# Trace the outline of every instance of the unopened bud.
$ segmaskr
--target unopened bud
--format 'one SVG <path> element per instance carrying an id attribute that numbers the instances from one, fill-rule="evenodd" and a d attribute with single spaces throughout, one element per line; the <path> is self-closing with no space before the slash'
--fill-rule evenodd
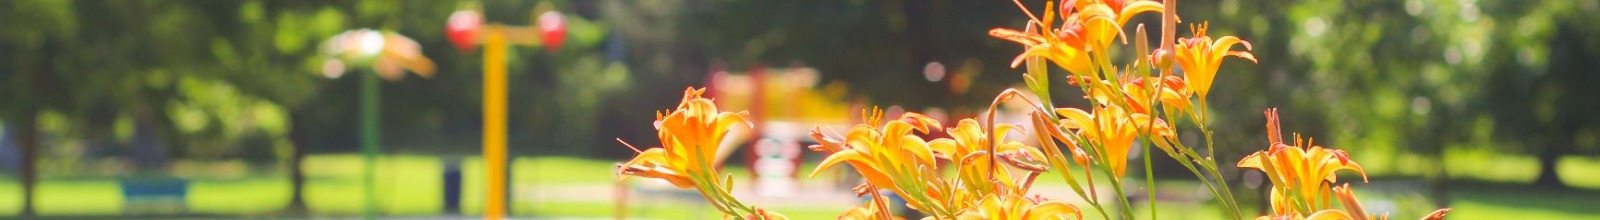
<path id="1" fill-rule="evenodd" d="M 1159 69 L 1166 71 L 1171 71 L 1173 64 L 1174 57 L 1174 53 L 1165 49 L 1158 49 L 1150 56 Z"/>

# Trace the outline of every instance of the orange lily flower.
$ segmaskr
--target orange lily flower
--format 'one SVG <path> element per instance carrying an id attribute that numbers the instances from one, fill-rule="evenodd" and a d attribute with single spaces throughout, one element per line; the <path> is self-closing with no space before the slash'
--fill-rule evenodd
<path id="1" fill-rule="evenodd" d="M 1313 220 L 1365 220 L 1369 219 L 1386 220 L 1388 215 L 1381 215 L 1375 216 L 1366 214 L 1359 203 L 1355 198 L 1347 182 L 1343 187 L 1333 187 L 1332 192 L 1338 197 L 1345 208 L 1344 210 L 1334 209 L 1326 209 L 1317 211 L 1308 216 L 1302 216 L 1296 212 L 1290 211 L 1291 212 L 1281 214 L 1276 217 L 1268 216 L 1261 216 L 1256 219 L 1287 219 L 1298 220 L 1302 219 Z"/>
<path id="2" fill-rule="evenodd" d="M 719 110 L 711 100 L 703 97 L 705 89 L 686 88 L 679 105 L 673 111 L 657 113 L 657 120 L 653 123 L 658 131 L 658 137 L 663 147 L 639 151 L 639 155 L 629 161 L 618 164 L 617 177 L 619 181 L 630 176 L 659 179 L 665 180 L 680 188 L 693 188 L 699 191 L 704 198 L 728 217 L 741 217 L 749 219 L 787 219 L 782 214 L 744 205 L 737 201 L 729 192 L 732 180 L 719 177 L 715 168 L 718 163 L 715 154 L 729 131 L 736 125 L 752 126 L 746 119 L 747 112 L 724 112 Z"/>
<path id="3" fill-rule="evenodd" d="M 1111 43 L 1113 38 L 1121 34 L 1122 27 L 1126 25 L 1136 15 L 1147 13 L 1163 13 L 1165 8 L 1161 3 L 1155 1 L 1133 0 L 1079 0 L 1071 6 L 1082 12 L 1097 11 L 1105 11 L 1100 13 L 1108 14 L 1115 22 L 1093 22 L 1088 25 L 1089 33 L 1093 33 L 1094 39 L 1090 40 L 1098 46 L 1103 48 L 1107 46 Z M 1061 5 L 1066 8 L 1069 5 Z M 1062 11 L 1067 11 L 1067 9 L 1062 9 Z"/>
<path id="4" fill-rule="evenodd" d="M 1233 36 L 1224 36 L 1213 41 L 1207 34 L 1208 23 L 1203 23 L 1191 26 L 1193 37 L 1180 40 L 1176 48 L 1176 59 L 1181 68 L 1185 71 L 1185 77 L 1199 97 L 1203 102 L 1207 95 L 1223 59 L 1226 56 L 1233 56 L 1248 60 L 1253 63 L 1257 62 L 1256 58 L 1247 50 L 1251 50 L 1251 45 L 1247 42 Z M 1230 49 L 1237 44 L 1242 44 L 1247 49 L 1244 51 L 1234 51 Z"/>
<path id="5" fill-rule="evenodd" d="M 1259 220 L 1299 220 L 1303 219 L 1314 220 L 1384 220 L 1388 219 L 1387 214 L 1379 215 L 1372 215 L 1366 214 L 1358 200 L 1356 198 L 1350 186 L 1347 183 L 1342 186 L 1332 188 L 1333 193 L 1337 196 L 1344 207 L 1344 210 L 1334 209 L 1326 209 L 1315 212 L 1308 216 L 1301 216 L 1294 212 L 1276 215 L 1262 216 L 1255 219 Z M 1450 208 L 1439 209 L 1421 218 L 1423 220 L 1438 220 L 1443 218 Z"/>
<path id="6" fill-rule="evenodd" d="M 927 133 L 930 128 L 939 128 L 939 122 L 918 113 L 906 113 L 898 120 L 891 121 L 881 126 L 873 126 L 882 120 L 882 111 L 875 111 L 868 119 L 868 124 L 855 126 L 847 135 L 844 142 L 825 137 L 814 128 L 812 136 L 820 143 L 811 148 L 832 153 L 813 170 L 810 176 L 814 177 L 822 171 L 842 162 L 848 163 L 864 176 L 869 184 L 889 190 L 906 197 L 923 196 L 927 195 L 909 194 L 903 187 L 928 187 L 927 181 L 938 181 L 937 179 L 929 180 L 923 178 L 934 178 L 932 173 L 936 166 L 933 153 L 927 142 L 915 135 L 910 134 L 914 130 Z M 928 205 L 912 201 L 911 206 L 920 210 Z"/>
<path id="7" fill-rule="evenodd" d="M 946 129 L 947 133 L 954 139 L 941 138 L 929 142 L 929 147 L 938 155 L 948 159 L 956 164 L 959 177 L 968 189 L 977 190 L 978 194 L 985 194 L 993 191 L 993 186 L 987 183 L 990 161 L 982 159 L 981 155 L 987 154 L 988 147 L 992 142 L 977 120 L 969 118 L 959 121 L 957 127 Z M 1044 160 L 1045 155 L 1037 148 L 1030 147 L 1016 141 L 1007 141 L 994 148 L 1000 154 L 1019 152 L 1036 160 Z M 995 169 L 993 175 L 1001 184 L 1016 188 L 1008 169 Z M 1019 127 L 1011 124 L 996 124 L 994 133 L 996 140 L 1005 140 L 1006 135 Z"/>
<path id="8" fill-rule="evenodd" d="M 1358 164 L 1350 160 L 1348 154 L 1341 150 L 1325 148 L 1313 145 L 1308 141 L 1303 144 L 1297 136 L 1294 145 L 1283 144 L 1280 134 L 1276 109 L 1270 109 L 1266 111 L 1268 121 L 1267 128 L 1271 150 L 1259 151 L 1244 158 L 1236 165 L 1241 168 L 1252 168 L 1264 171 L 1273 184 L 1271 197 L 1274 213 L 1283 214 L 1292 212 L 1298 207 L 1314 210 L 1324 209 L 1331 205 L 1326 199 L 1332 183 L 1337 182 L 1336 170 L 1352 170 L 1362 174 L 1363 181 L 1367 180 L 1365 172 Z"/>
<path id="9" fill-rule="evenodd" d="M 1127 94 L 1126 98 L 1133 112 L 1147 114 L 1151 114 L 1153 111 L 1152 97 L 1159 95 L 1159 98 L 1154 100 L 1166 105 L 1166 106 L 1173 107 L 1181 111 L 1187 110 L 1191 104 L 1189 98 L 1193 93 L 1187 89 L 1187 83 L 1182 78 L 1175 76 L 1168 75 L 1163 77 L 1153 77 L 1137 79 L 1129 83 L 1123 85 L 1123 89 Z M 1159 90 L 1153 92 L 1147 90 L 1157 90 L 1156 86 L 1145 85 L 1151 81 L 1158 81 Z"/>
<path id="10" fill-rule="evenodd" d="M 1163 77 L 1153 77 L 1136 79 L 1129 83 L 1123 85 L 1126 101 L 1131 109 L 1132 113 L 1142 121 L 1133 123 L 1141 134 L 1153 135 L 1150 140 L 1159 148 L 1169 153 L 1174 153 L 1172 143 L 1175 139 L 1176 129 L 1168 125 L 1163 119 L 1143 119 L 1155 114 L 1157 107 L 1154 102 L 1162 103 L 1166 107 L 1172 107 L 1162 111 L 1169 110 L 1180 112 L 1189 111 L 1192 104 L 1189 98 L 1192 94 L 1188 89 L 1184 80 L 1175 76 L 1168 75 Z M 1148 81 L 1159 81 L 1159 88 L 1145 85 Z M 1174 112 L 1167 112 L 1169 116 Z M 1154 120 L 1151 125 L 1149 120 Z"/>
<path id="11" fill-rule="evenodd" d="M 743 111 L 737 113 L 720 111 L 710 99 L 700 97 L 706 91 L 702 89 L 687 88 L 679 106 L 668 113 L 658 114 L 655 126 L 658 130 L 658 137 L 664 148 L 654 148 L 643 151 L 632 160 L 618 165 L 619 169 L 618 177 L 636 176 L 666 180 L 681 188 L 689 188 L 696 185 L 689 177 L 716 177 L 714 168 L 717 162 L 713 161 L 718 148 L 729 130 L 735 125 L 752 126 L 746 119 L 748 113 Z"/>
<path id="12" fill-rule="evenodd" d="M 641 152 L 632 160 L 618 165 L 618 171 L 617 178 L 620 180 L 630 176 L 635 176 L 665 180 L 677 187 L 682 188 L 689 188 L 694 187 L 694 183 L 689 176 L 685 175 L 681 170 L 673 167 L 666 162 L 665 155 L 663 148 L 652 148 Z"/>
<path id="13" fill-rule="evenodd" d="M 1153 114 L 1153 101 L 1157 101 L 1170 107 L 1174 107 L 1178 110 L 1187 111 L 1192 104 L 1189 99 L 1193 93 L 1189 88 L 1187 81 L 1180 77 L 1168 75 L 1161 77 L 1150 77 L 1130 79 L 1124 78 L 1124 82 L 1120 83 L 1123 94 L 1119 95 L 1113 90 L 1116 85 L 1107 80 L 1097 80 L 1091 77 L 1083 76 L 1073 76 L 1068 81 L 1070 85 L 1085 87 L 1088 93 L 1085 97 L 1100 105 L 1122 105 L 1114 102 L 1119 98 L 1126 102 L 1130 111 L 1143 114 Z M 1157 85 L 1146 85 L 1150 81 L 1156 81 Z M 1158 95 L 1159 99 L 1151 100 Z"/>
<path id="14" fill-rule="evenodd" d="M 1072 76 L 1067 80 L 1068 84 L 1085 88 L 1087 93 L 1084 98 L 1091 100 L 1100 105 L 1117 105 L 1116 100 L 1120 95 L 1116 94 L 1114 90 L 1117 85 L 1107 80 L 1089 76 Z M 1121 97 L 1122 100 L 1128 97 Z"/>
<path id="15" fill-rule="evenodd" d="M 989 34 L 994 37 L 1018 43 L 1024 45 L 1027 49 L 1012 60 L 1011 67 L 1015 68 L 1030 57 L 1042 57 L 1074 74 L 1083 75 L 1094 75 L 1092 64 L 1089 58 L 1087 44 L 1087 36 L 1096 36 L 1090 32 L 1086 32 L 1085 25 L 1094 21 L 1104 21 L 1109 22 L 1115 17 L 1110 9 L 1092 11 L 1083 13 L 1063 14 L 1063 26 L 1058 29 L 1053 28 L 1056 11 L 1052 1 L 1047 3 L 1044 20 L 1035 16 L 1018 2 L 1016 3 L 1031 18 L 1025 31 L 1003 28 L 990 29 Z"/>
<path id="16" fill-rule="evenodd" d="M 689 166 L 686 170 L 692 173 L 699 169 L 712 167 L 721 162 L 713 161 L 719 146 L 733 126 L 743 124 L 747 129 L 753 126 L 747 120 L 748 112 L 742 111 L 736 113 L 719 111 L 711 99 L 701 97 L 705 89 L 691 89 L 685 90 L 685 95 L 676 110 L 665 114 L 658 114 L 655 125 L 658 130 L 658 137 L 666 148 L 668 156 L 682 161 L 693 162 L 687 165 L 702 165 L 706 167 Z"/>
<path id="17" fill-rule="evenodd" d="M 962 213 L 957 219 L 966 220 L 1013 219 L 1024 220 L 1047 219 L 1066 219 L 1070 216 L 1076 219 L 1082 219 L 1081 210 L 1074 206 L 1057 200 L 1036 201 L 1032 199 L 1022 198 L 1015 196 L 1006 196 L 1002 197 L 992 194 L 983 198 L 977 206 Z"/>
<path id="18" fill-rule="evenodd" d="M 1145 114 L 1127 112 L 1120 107 L 1112 105 L 1101 105 L 1094 115 L 1077 108 L 1057 108 L 1057 114 L 1066 119 L 1062 121 L 1062 127 L 1078 131 L 1077 135 L 1098 144 L 1103 160 L 1112 171 L 1115 178 L 1119 179 L 1126 171 L 1127 158 L 1140 132 L 1148 130 L 1155 135 L 1165 137 L 1171 137 L 1175 134 L 1165 122 Z M 1153 128 L 1141 127 L 1154 124 Z"/>

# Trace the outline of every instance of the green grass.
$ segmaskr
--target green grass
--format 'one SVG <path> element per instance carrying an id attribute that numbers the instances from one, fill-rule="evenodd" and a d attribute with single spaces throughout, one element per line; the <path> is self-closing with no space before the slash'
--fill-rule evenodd
<path id="1" fill-rule="evenodd" d="M 438 215 L 443 209 L 442 163 L 433 156 L 384 156 L 378 159 L 376 181 L 376 203 L 382 215 Z M 189 179 L 189 192 L 186 199 L 190 213 L 208 215 L 241 215 L 245 217 L 272 217 L 285 208 L 290 200 L 291 185 L 285 177 L 246 177 L 242 179 L 207 179 Z M 306 157 L 306 200 L 310 215 L 361 215 L 365 206 L 362 177 L 364 165 L 359 155 L 316 155 Z M 123 212 L 122 188 L 115 179 L 46 179 L 39 183 L 37 198 L 38 214 L 57 217 L 92 215 L 117 215 Z M 612 185 L 611 161 L 573 158 L 515 158 L 512 162 L 512 187 L 534 188 L 545 187 L 570 187 L 574 185 Z M 557 215 L 561 217 L 612 217 L 615 207 L 609 202 L 580 201 L 574 202 L 553 199 L 524 199 L 512 202 L 512 215 Z M 471 216 L 482 212 L 483 159 L 462 158 L 462 211 Z M 685 209 L 684 202 L 662 202 L 662 204 L 633 204 L 628 213 L 639 217 L 680 218 L 719 217 L 713 208 Z M 15 215 L 21 212 L 21 185 L 13 180 L 0 180 L 0 198 L 0 215 Z M 837 214 L 838 210 L 774 209 L 798 217 L 830 218 Z M 748 174 L 741 167 L 728 167 L 725 172 L 743 177 Z"/>
<path id="2" fill-rule="evenodd" d="M 1540 219 L 1600 219 L 1600 211 L 1594 208 L 1594 198 L 1600 198 L 1600 190 L 1562 189 L 1548 189 L 1517 184 L 1496 183 L 1467 180 L 1457 180 L 1449 183 L 1449 195 L 1451 211 L 1447 219 L 1457 220 Z M 1423 192 L 1400 191 L 1381 192 L 1374 186 L 1352 183 L 1360 199 L 1369 212 L 1387 211 L 1391 219 L 1417 219 L 1435 209 Z M 1225 214 L 1216 203 L 1180 203 L 1160 202 L 1157 214 L 1160 219 L 1226 219 Z M 1143 202 L 1136 204 L 1135 216 L 1140 219 L 1148 219 L 1149 211 Z M 1097 214 L 1089 213 L 1090 219 L 1098 219 Z M 1248 209 L 1244 213 L 1259 213 L 1253 209 Z M 1157 187 L 1165 190 L 1170 187 Z"/>
<path id="3" fill-rule="evenodd" d="M 1446 158 L 1444 162 L 1449 176 L 1453 178 L 1461 178 L 1506 183 L 1531 183 L 1537 176 L 1539 167 L 1537 159 L 1531 155 L 1508 154 L 1490 149 L 1468 149 L 1449 149 L 1444 152 Z M 1424 176 L 1433 166 L 1431 160 L 1418 155 L 1384 150 L 1360 150 L 1351 153 L 1372 176 Z M 1590 189 L 1600 189 L 1600 157 L 1586 156 L 1565 156 L 1558 160 L 1558 171 L 1566 184 L 1572 187 Z"/>
<path id="4" fill-rule="evenodd" d="M 120 193 L 120 188 L 116 182 L 108 180 L 52 180 L 50 181 L 41 181 L 38 187 L 38 200 L 37 212 L 43 215 L 69 214 L 96 215 L 111 215 L 119 213 L 123 203 Z"/>
<path id="5" fill-rule="evenodd" d="M 189 211 L 203 214 L 242 215 L 264 214 L 280 210 L 283 205 L 264 205 L 268 204 L 287 204 L 290 198 L 291 186 L 287 179 L 264 178 L 250 178 L 250 179 L 194 181 L 189 187 L 189 192 L 186 201 Z M 250 199 L 250 202 L 238 202 L 244 199 Z"/>
<path id="6" fill-rule="evenodd" d="M 1512 184 L 1469 182 L 1457 182 L 1450 189 L 1454 211 L 1449 215 L 1449 219 L 1600 219 L 1600 209 L 1596 208 L 1596 199 L 1600 197 L 1600 191 L 1592 190 L 1559 190 Z"/>
<path id="7" fill-rule="evenodd" d="M 1451 182 L 1449 187 L 1453 219 L 1600 219 L 1600 209 L 1592 208 L 1594 198 L 1600 198 L 1600 168 L 1600 159 L 1569 156 L 1561 161 L 1564 180 L 1580 189 L 1553 190 L 1520 185 L 1532 179 L 1531 170 L 1537 166 L 1531 159 L 1514 156 L 1476 154 L 1472 152 L 1450 152 L 1452 176 L 1466 179 Z M 547 198 L 532 190 L 575 186 L 610 187 L 613 182 L 611 167 L 615 161 L 561 157 L 520 157 L 513 160 L 512 188 L 520 191 L 513 193 L 512 213 L 521 216 L 548 216 L 598 218 L 612 217 L 619 209 L 608 198 L 590 198 L 582 200 Z M 278 217 L 289 200 L 290 186 L 287 178 L 270 175 L 231 175 L 227 177 L 189 177 L 188 211 L 203 215 L 254 217 Z M 441 213 L 442 164 L 436 156 L 394 155 L 379 159 L 377 173 L 378 211 L 386 216 L 432 216 Z M 310 216 L 356 216 L 364 209 L 361 157 L 357 155 L 315 155 L 306 158 L 308 180 L 306 195 Z M 124 203 L 117 179 L 109 178 L 46 178 L 39 183 L 37 203 L 39 213 L 46 216 L 105 216 L 122 214 Z M 721 215 L 698 200 L 678 198 L 638 198 L 622 211 L 628 216 L 664 219 L 694 219 L 717 218 Z M 1387 201 L 1398 206 L 1392 217 L 1398 219 L 1416 218 L 1431 206 L 1422 192 L 1378 192 L 1374 189 L 1364 191 L 1357 183 L 1363 201 Z M 463 210 L 469 215 L 477 214 L 481 206 L 482 163 L 478 158 L 465 158 L 462 162 L 464 181 Z M 1204 219 L 1222 216 L 1222 212 L 1210 203 L 1163 203 L 1158 214 L 1164 219 Z M 796 219 L 829 219 L 843 211 L 838 204 L 785 204 L 772 209 Z M 0 216 L 16 215 L 20 208 L 21 186 L 13 179 L 0 179 Z M 1048 174 L 1041 177 L 1035 188 L 1067 193 L 1059 175 Z M 1373 159 L 1361 161 L 1368 168 L 1398 173 L 1404 170 L 1384 167 L 1410 164 L 1403 157 L 1388 163 Z M 1164 180 L 1158 186 L 1165 193 L 1199 189 L 1179 181 Z M 724 170 L 737 180 L 745 180 L 748 174 L 743 168 L 731 167 Z M 1147 217 L 1149 212 L 1137 203 L 1136 216 Z M 1049 194 L 1054 198 L 1073 197 L 1069 194 Z M 803 167 L 802 174 L 809 173 L 810 167 Z M 1105 184 L 1102 177 L 1095 181 Z"/>
<path id="8" fill-rule="evenodd" d="M 89 215 L 114 215 L 120 213 L 123 202 L 120 189 L 116 182 L 108 179 L 68 179 L 66 180 L 42 180 L 37 191 L 37 212 L 43 215 L 59 215 L 66 214 Z M 4 190 L 6 196 L 0 196 L 0 216 L 7 215 L 14 215 L 19 212 L 22 205 L 21 197 L 22 191 L 21 185 L 15 181 L 8 179 L 0 182 L 0 190 Z"/>
<path id="9" fill-rule="evenodd" d="M 377 171 L 375 176 L 377 211 L 385 215 L 424 215 L 438 213 L 442 208 L 440 201 L 442 194 L 442 166 L 437 158 L 422 156 L 390 156 L 380 158 L 377 162 Z M 305 166 L 307 178 L 306 202 L 312 215 L 355 215 L 363 213 L 365 201 L 362 177 L 362 158 L 357 155 L 328 155 L 307 157 Z M 285 190 L 281 195 L 287 195 L 287 181 L 283 181 Z M 278 204 L 286 204 L 288 198 L 284 197 L 284 202 Z"/>

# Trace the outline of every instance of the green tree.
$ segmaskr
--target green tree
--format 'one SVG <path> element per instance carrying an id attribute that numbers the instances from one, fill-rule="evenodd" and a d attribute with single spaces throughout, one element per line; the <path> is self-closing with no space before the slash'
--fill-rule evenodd
<path id="1" fill-rule="evenodd" d="M 6 102 L 3 117 L 18 126 L 23 155 L 24 215 L 33 215 L 33 191 L 39 173 L 33 164 L 39 155 L 38 132 L 36 119 L 41 112 L 59 112 L 68 118 L 73 129 L 92 134 L 112 131 L 121 118 L 129 118 L 136 130 L 150 130 L 151 137 L 176 146 L 155 149 L 137 148 L 132 150 L 167 152 L 174 155 L 226 156 L 230 153 L 205 153 L 235 147 L 240 140 L 258 132 L 278 141 L 284 138 L 283 116 L 283 108 L 313 95 L 315 78 L 309 74 L 285 74 L 304 72 L 308 53 L 295 39 L 310 36 L 288 36 L 258 35 L 260 28 L 270 28 L 270 12 L 282 9 L 256 2 L 166 1 L 118 2 L 84 1 L 8 1 L 0 4 L 3 19 L 16 22 L 0 35 L 0 46 L 10 59 L 4 60 L 0 83 L 6 85 L 0 94 Z M 161 164 L 152 164 L 140 170 L 160 169 Z"/>
<path id="2" fill-rule="evenodd" d="M 1592 1 L 1505 1 L 1485 3 L 1484 8 L 1495 8 L 1485 14 L 1492 17 L 1497 31 L 1489 34 L 1497 43 L 1487 48 L 1485 60 L 1493 64 L 1482 71 L 1490 71 L 1490 79 L 1482 85 L 1486 89 L 1482 115 L 1494 118 L 1492 127 L 1498 148 L 1505 151 L 1532 154 L 1539 160 L 1538 176 L 1532 184 L 1541 186 L 1566 187 L 1557 171 L 1557 162 L 1562 155 L 1600 153 L 1595 141 L 1600 124 L 1600 103 L 1589 101 L 1600 92 L 1594 85 L 1600 84 L 1600 75 L 1594 74 L 1594 64 L 1600 60 L 1600 28 L 1591 23 L 1600 18 L 1600 4 Z"/>
<path id="3" fill-rule="evenodd" d="M 1264 61 L 1254 71 L 1237 74 L 1246 85 L 1221 86 L 1251 91 L 1271 91 L 1265 105 L 1285 105 L 1294 116 L 1290 124 L 1312 125 L 1310 133 L 1331 133 L 1333 145 L 1382 151 L 1421 154 L 1434 161 L 1424 174 L 1434 180 L 1435 196 L 1443 196 L 1446 173 L 1443 155 L 1446 148 L 1492 147 L 1500 151 L 1536 155 L 1541 165 L 1538 185 L 1559 185 L 1554 165 L 1560 155 L 1587 152 L 1583 139 L 1593 131 L 1593 105 L 1572 101 L 1595 93 L 1580 85 L 1594 82 L 1581 65 L 1594 60 L 1593 28 L 1580 24 L 1595 19 L 1596 4 L 1583 1 L 1463 1 L 1451 0 L 1258 2 L 1243 0 L 1221 0 L 1193 10 L 1222 13 L 1215 22 L 1225 23 L 1256 44 L 1257 54 Z M 1231 106 L 1260 109 L 1262 100 L 1244 99 Z M 1249 108 L 1216 112 L 1254 113 Z M 1259 117 L 1249 113 L 1237 117 Z"/>

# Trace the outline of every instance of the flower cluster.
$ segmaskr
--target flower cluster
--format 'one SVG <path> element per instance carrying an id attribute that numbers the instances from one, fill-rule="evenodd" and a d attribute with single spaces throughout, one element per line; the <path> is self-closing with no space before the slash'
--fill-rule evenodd
<path id="1" fill-rule="evenodd" d="M 1232 55 L 1255 61 L 1248 51 L 1229 51 L 1234 44 L 1248 44 L 1236 37 L 1226 36 L 1215 42 L 1205 35 L 1204 26 L 1195 27 L 1192 36 L 1174 44 L 1170 28 L 1164 28 L 1162 44 L 1156 49 L 1150 48 L 1143 24 L 1136 26 L 1134 57 L 1129 65 L 1113 66 L 1113 46 L 1128 44 L 1125 39 L 1118 45 L 1114 38 L 1128 35 L 1121 31 L 1135 15 L 1158 12 L 1164 17 L 1163 27 L 1175 26 L 1177 17 L 1172 2 L 1101 0 L 1083 0 L 1065 2 L 1058 8 L 1048 1 L 1042 18 L 1036 17 L 1018 2 L 1031 19 L 1025 31 L 997 27 L 989 32 L 992 36 L 1022 44 L 1026 48 L 1013 62 L 1013 67 L 1025 64 L 1024 83 L 1043 105 L 1037 105 L 1032 126 L 1040 138 L 1050 168 L 1056 169 L 1076 193 L 1107 218 L 1112 217 L 1104 211 L 1090 167 L 1097 167 L 1105 170 L 1119 206 L 1130 206 L 1123 188 L 1131 151 L 1142 147 L 1147 151 L 1154 145 L 1195 174 L 1221 201 L 1230 214 L 1239 218 L 1239 209 L 1228 188 L 1211 154 L 1210 133 L 1204 122 L 1205 97 L 1224 55 Z M 1066 70 L 1064 81 L 1079 88 L 1091 105 L 1086 107 L 1054 107 L 1050 102 L 1051 77 L 1046 62 Z M 1177 128 L 1167 122 L 1192 117 L 1208 139 L 1204 154 L 1176 140 Z M 1079 181 L 1069 171 L 1069 164 L 1083 167 L 1090 181 Z M 1154 196 L 1151 171 L 1145 169 L 1148 195 Z M 1056 143 L 1063 143 L 1070 155 L 1053 149 Z M 1176 74 L 1171 64 L 1175 59 L 1185 74 Z M 1132 210 L 1122 209 L 1122 218 L 1133 218 Z M 1058 16 L 1063 22 L 1058 26 L 1054 23 Z M 1148 168 L 1150 157 L 1144 157 Z"/>
<path id="2" fill-rule="evenodd" d="M 889 219 L 887 205 L 876 193 L 880 189 L 892 192 L 905 198 L 909 207 L 928 214 L 934 219 L 982 219 L 995 216 L 1011 216 L 1004 219 L 1028 216 L 1043 218 L 1079 216 L 1078 209 L 1063 202 L 1039 198 L 1023 199 L 1034 177 L 1045 170 L 1044 165 L 1037 165 L 1030 162 L 1044 157 L 1039 149 L 1014 141 L 999 143 L 994 140 L 1004 140 L 1004 135 L 1019 126 L 1009 125 L 981 127 L 975 119 L 961 119 L 956 127 L 944 129 L 952 138 L 942 138 L 926 141 L 910 132 L 932 132 L 940 123 L 917 113 L 906 113 L 898 119 L 882 123 L 882 112 L 874 110 L 864 115 L 868 122 L 851 129 L 842 140 L 824 135 L 819 128 L 813 129 L 812 136 L 820 143 L 810 148 L 831 154 L 816 168 L 813 174 L 842 162 L 847 163 L 868 180 L 858 188 L 858 194 L 874 196 L 873 202 L 845 213 L 841 218 L 854 219 Z M 952 163 L 957 173 L 955 179 L 941 176 L 937 166 L 941 160 Z M 1016 176 L 1007 169 L 995 168 L 1002 164 L 1027 171 L 1026 175 Z"/>
<path id="3" fill-rule="evenodd" d="M 1225 58 L 1230 56 L 1257 63 L 1249 42 L 1233 36 L 1208 37 L 1206 22 L 1190 26 L 1191 37 L 1174 39 L 1178 20 L 1174 0 L 1161 2 L 1137 0 L 1069 0 L 1062 3 L 1046 2 L 1042 16 L 1035 16 L 1020 0 L 1013 1 L 1031 18 L 1024 29 L 995 28 L 987 32 L 993 37 L 1021 44 L 1025 49 L 1011 61 L 1012 68 L 1023 67 L 1027 94 L 1017 89 L 1005 89 L 990 103 L 987 116 L 957 120 L 952 128 L 919 113 L 907 113 L 887 120 L 880 110 L 863 111 L 865 121 L 842 134 L 827 135 L 820 126 L 811 130 L 811 137 L 820 143 L 809 148 L 829 154 L 811 174 L 845 163 L 867 180 L 855 189 L 858 196 L 872 196 L 872 201 L 844 212 L 839 219 L 896 219 L 880 190 L 905 198 L 906 206 L 928 215 L 927 219 L 1080 219 L 1090 210 L 1104 218 L 1135 219 L 1126 191 L 1129 157 L 1137 148 L 1146 153 L 1159 149 L 1200 180 L 1234 220 L 1245 218 L 1214 156 L 1212 134 L 1206 119 L 1207 96 Z M 727 194 L 728 181 L 719 181 L 711 159 L 730 125 L 745 123 L 743 113 L 719 112 L 709 100 L 698 97 L 703 90 L 690 89 L 678 109 L 656 121 L 664 148 L 644 150 L 636 159 L 619 165 L 622 175 L 664 179 L 680 187 L 697 189 L 728 216 L 769 219 L 783 216 L 741 204 Z M 1364 212 L 1348 184 L 1336 187 L 1336 171 L 1348 170 L 1366 174 L 1344 151 L 1315 146 L 1296 137 L 1292 146 L 1281 139 L 1275 110 L 1268 110 L 1269 149 L 1244 158 L 1237 167 L 1263 170 L 1271 181 L 1271 212 L 1262 219 L 1383 219 Z M 1029 192 L 1037 176 L 1053 171 L 1063 178 L 1076 196 L 1092 207 L 1085 209 Z M 1029 127 L 994 122 L 1000 103 L 1018 99 L 1031 107 Z M 1161 14 L 1161 42 L 1151 47 L 1143 24 L 1136 25 L 1134 38 L 1123 32 L 1133 17 L 1145 14 Z M 1053 84 L 1062 82 L 1079 89 L 1090 105 L 1078 107 L 1055 106 L 1050 95 Z M 1204 147 L 1192 147 L 1179 140 L 1177 122 L 1185 119 L 1204 136 Z M 1151 154 L 1145 154 L 1142 168 L 1152 219 L 1156 217 Z M 1128 38 L 1133 38 L 1132 58 L 1119 67 L 1113 53 L 1127 53 Z M 1033 140 L 1016 141 L 1005 138 L 1010 133 L 1032 133 Z M 950 137 L 926 140 L 916 134 L 946 133 Z M 1052 77 L 1049 66 L 1053 64 L 1068 74 Z M 1099 196 L 1106 185 L 1116 197 Z M 942 164 L 954 170 L 952 177 L 940 171 Z M 1427 218 L 1440 218 L 1449 209 L 1441 209 Z M 1109 184 L 1094 181 L 1097 175 Z M 1334 196 L 1342 209 L 1335 209 Z"/>
<path id="4" fill-rule="evenodd" d="M 1269 149 L 1251 154 L 1238 162 L 1238 167 L 1257 169 L 1265 172 L 1272 185 L 1270 194 L 1271 214 L 1256 219 L 1387 219 L 1387 215 L 1368 215 L 1362 208 L 1348 183 L 1341 186 L 1334 186 L 1338 181 L 1337 171 L 1348 170 L 1361 174 L 1365 183 L 1365 171 L 1343 151 L 1315 145 L 1309 140 L 1303 141 L 1296 135 L 1293 145 L 1286 144 L 1282 138 L 1278 115 L 1276 109 L 1268 109 L 1265 113 L 1267 120 L 1268 143 Z M 1441 219 L 1450 209 L 1444 208 L 1427 215 L 1422 219 Z M 1331 199 L 1335 195 L 1344 209 L 1333 209 Z M 1301 213 L 1311 213 L 1308 217 Z"/>

